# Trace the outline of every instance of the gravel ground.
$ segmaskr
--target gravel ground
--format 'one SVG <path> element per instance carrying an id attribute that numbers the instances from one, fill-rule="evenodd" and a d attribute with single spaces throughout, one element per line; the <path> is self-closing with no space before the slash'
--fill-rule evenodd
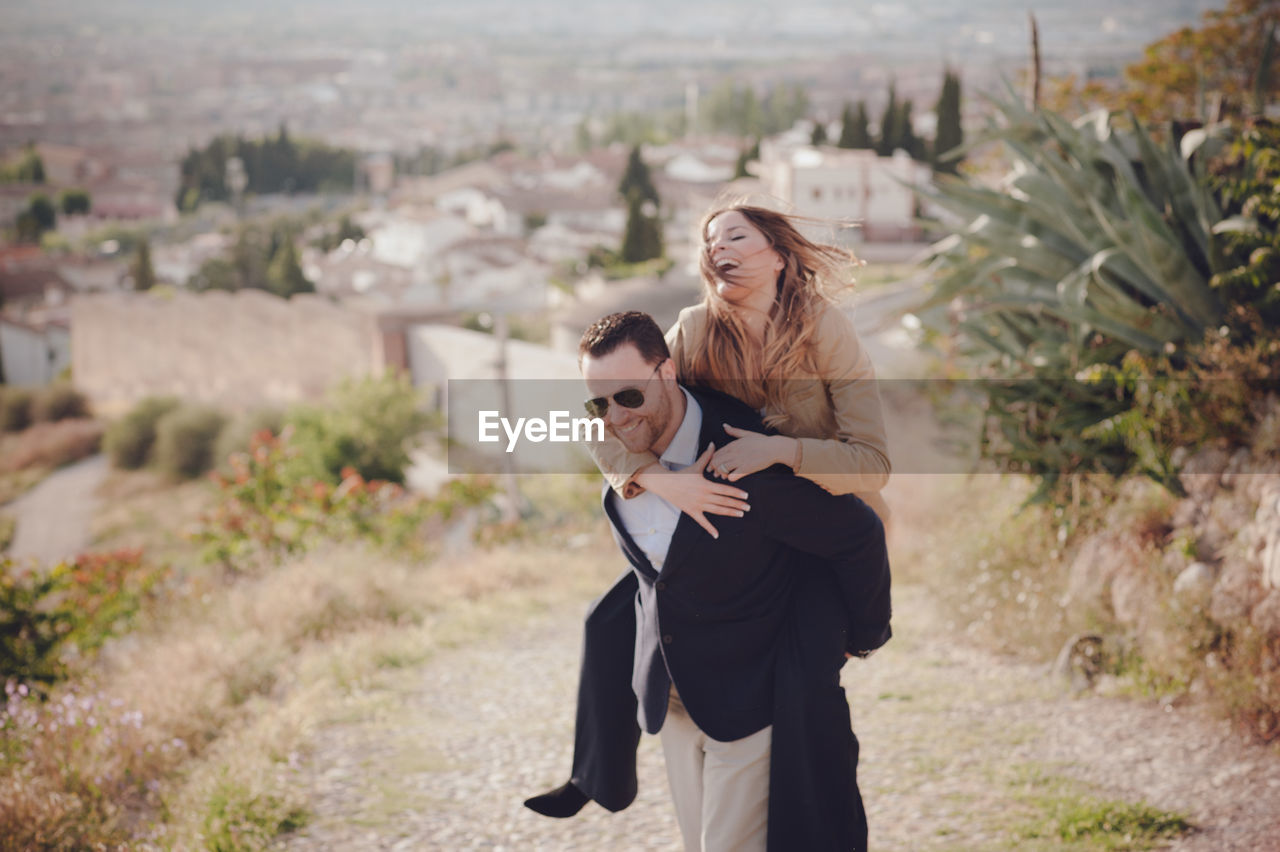
<path id="1" fill-rule="evenodd" d="M 440 654 L 414 677 L 414 688 L 352 699 L 354 715 L 375 704 L 374 714 L 322 731 L 309 765 L 317 821 L 283 847 L 292 850 L 604 850 L 680 850 L 674 814 L 668 801 L 665 775 L 657 737 L 644 737 L 640 759 L 640 795 L 629 809 L 614 815 L 591 803 L 574 819 L 553 821 L 522 807 L 523 798 L 559 785 L 567 778 L 571 756 L 573 697 L 576 686 L 582 607 L 574 605 L 500 638 Z"/>
<path id="2" fill-rule="evenodd" d="M 1037 778 L 1067 783 L 1100 799 L 1140 802 L 1188 816 L 1198 829 L 1167 848 L 1219 852 L 1280 850 L 1280 755 L 1247 742 L 1193 708 L 1110 698 L 1074 697 L 1040 668 L 1011 663 L 936 635 L 939 619 L 918 590 L 905 588 L 896 593 L 896 638 L 880 654 L 844 668 L 856 731 L 862 743 L 861 781 L 876 850 L 971 850 L 1028 848 L 1019 827 L 1039 813 L 1027 800 Z M 643 738 L 640 798 L 620 815 L 590 805 L 573 820 L 547 820 L 521 807 L 522 798 L 563 782 L 570 760 L 572 713 L 582 606 L 560 608 L 504 635 L 441 652 L 420 670 L 407 671 L 397 684 L 352 697 L 349 718 L 317 733 L 316 748 L 300 775 L 312 796 L 316 818 L 307 828 L 279 844 L 287 850 L 679 850 L 657 738 Z"/>

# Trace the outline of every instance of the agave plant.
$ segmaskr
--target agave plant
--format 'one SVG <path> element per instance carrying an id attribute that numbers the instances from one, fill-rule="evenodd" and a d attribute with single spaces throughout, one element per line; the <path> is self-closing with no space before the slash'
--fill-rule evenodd
<path id="1" fill-rule="evenodd" d="M 1146 392 L 1133 381 L 1152 364 L 1142 356 L 1167 358 L 1198 342 L 1223 319 L 1223 305 L 1209 281 L 1219 265 L 1211 232 L 1222 215 L 1200 172 L 1217 135 L 1203 131 L 1157 142 L 1135 118 L 1098 111 L 1072 123 L 1049 111 L 1029 110 L 1013 99 L 998 105 L 1000 123 L 976 143 L 1000 141 L 1011 160 L 1011 170 L 997 187 L 939 174 L 928 197 L 964 224 L 933 247 L 930 265 L 931 290 L 920 316 L 935 329 L 959 330 L 980 375 L 992 381 L 987 451 L 1009 467 L 1039 473 L 1049 485 L 1062 473 L 1100 469 L 1115 473 L 1139 469 L 1176 488 L 1168 454 L 1153 446 L 1151 431 L 1129 414 Z"/>

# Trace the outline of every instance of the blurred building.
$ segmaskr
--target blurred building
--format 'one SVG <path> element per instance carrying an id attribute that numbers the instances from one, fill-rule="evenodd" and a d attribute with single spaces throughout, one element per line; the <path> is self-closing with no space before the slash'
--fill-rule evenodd
<path id="1" fill-rule="evenodd" d="M 359 166 L 360 187 L 374 195 L 384 197 L 390 193 L 395 183 L 395 169 L 393 157 L 389 153 L 383 152 L 377 152 L 366 155 Z"/>
<path id="2" fill-rule="evenodd" d="M 4 383 L 21 386 L 43 386 L 54 382 L 71 363 L 70 328 L 66 319 L 53 319 L 31 322 L 0 316 L 0 366 Z"/>
<path id="3" fill-rule="evenodd" d="M 915 161 L 901 149 L 889 157 L 880 157 L 872 150 L 846 149 L 798 144 L 785 139 L 762 141 L 758 174 L 768 193 L 792 205 L 798 214 L 830 220 L 855 222 L 860 226 L 853 232 L 855 241 L 880 242 L 913 242 L 922 239 L 922 230 L 917 223 L 921 212 L 915 188 L 927 185 L 932 176 L 931 166 Z"/>
<path id="4" fill-rule="evenodd" d="M 72 287 L 61 273 L 51 257 L 38 247 L 29 246 L 0 247 L 0 309 L 9 316 L 21 316 L 45 306 L 62 304 Z"/>

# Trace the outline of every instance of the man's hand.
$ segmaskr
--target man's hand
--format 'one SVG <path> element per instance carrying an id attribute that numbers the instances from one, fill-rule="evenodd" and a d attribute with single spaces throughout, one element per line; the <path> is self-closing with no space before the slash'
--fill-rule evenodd
<path id="1" fill-rule="evenodd" d="M 779 463 L 791 465 L 796 453 L 796 439 L 778 435 L 767 435 L 735 427 L 725 423 L 724 430 L 735 439 L 715 453 L 712 463 L 712 473 L 733 483 L 742 477 Z"/>
<path id="2" fill-rule="evenodd" d="M 692 465 L 680 471 L 670 471 L 657 464 L 648 465 L 637 474 L 634 482 L 661 497 L 691 517 L 714 538 L 718 538 L 718 533 L 706 516 L 707 513 L 741 518 L 750 507 L 746 500 L 749 494 L 741 489 L 705 479 L 702 475 L 715 452 L 715 445 L 711 444 Z"/>

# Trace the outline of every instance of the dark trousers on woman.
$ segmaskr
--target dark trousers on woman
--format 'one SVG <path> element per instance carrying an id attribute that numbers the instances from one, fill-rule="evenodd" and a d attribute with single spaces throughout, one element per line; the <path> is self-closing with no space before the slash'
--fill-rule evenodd
<path id="1" fill-rule="evenodd" d="M 776 669 L 771 761 L 768 842 L 769 852 L 861 852 L 867 845 L 867 823 L 856 780 L 858 744 L 850 725 L 849 708 L 838 675 L 845 660 L 847 616 L 833 572 L 816 565 L 798 572 L 790 603 L 790 613 L 779 641 Z M 586 619 L 577 711 L 572 783 L 607 810 L 616 811 L 629 807 L 637 792 L 636 754 L 640 733 L 631 676 L 635 637 L 636 576 L 630 570 L 591 606 Z"/>

